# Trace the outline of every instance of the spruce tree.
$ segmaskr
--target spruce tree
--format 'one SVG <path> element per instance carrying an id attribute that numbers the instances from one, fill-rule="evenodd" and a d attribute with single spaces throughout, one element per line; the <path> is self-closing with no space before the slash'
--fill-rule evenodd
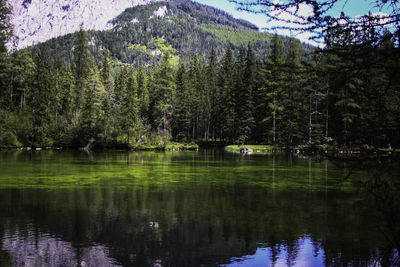
<path id="1" fill-rule="evenodd" d="M 174 71 L 169 61 L 170 57 L 169 53 L 165 53 L 161 67 L 155 72 L 154 79 L 154 93 L 154 100 L 153 115 L 155 126 L 161 136 L 168 137 L 170 136 L 171 127 L 171 123 L 173 108 L 173 100 L 175 96 L 175 84 Z"/>
<path id="2" fill-rule="evenodd" d="M 148 118 L 150 99 L 149 93 L 148 82 L 145 72 L 141 69 L 140 69 L 137 74 L 138 94 L 139 103 L 140 109 L 140 116 L 143 120 Z"/>
<path id="3" fill-rule="evenodd" d="M 249 43 L 248 47 L 246 60 L 244 72 L 243 91 L 241 95 L 242 97 L 241 101 L 242 105 L 240 117 L 240 123 L 241 135 L 245 135 L 245 139 L 250 138 L 252 134 L 255 127 L 255 123 L 254 112 L 255 112 L 254 95 L 256 84 L 256 62 L 251 45 Z"/>
<path id="4" fill-rule="evenodd" d="M 287 149 L 292 148 L 299 140 L 303 142 L 303 132 L 300 130 L 305 126 L 304 120 L 301 119 L 308 111 L 307 107 L 305 87 L 304 86 L 305 82 L 303 78 L 304 74 L 302 63 L 302 57 L 300 49 L 300 42 L 296 39 L 290 37 L 289 44 L 289 49 L 284 63 L 285 65 L 286 78 L 284 84 L 282 95 L 282 102 L 285 107 L 282 113 L 282 140 L 285 144 Z"/>
<path id="5" fill-rule="evenodd" d="M 197 139 L 200 133 L 201 138 L 201 128 L 203 128 L 203 122 L 202 117 L 203 119 L 202 100 L 202 94 L 204 94 L 204 87 L 205 83 L 202 70 L 202 67 L 200 63 L 198 55 L 194 55 L 194 56 L 190 64 L 189 71 L 190 85 L 189 83 L 190 99 L 190 111 L 191 117 L 192 135 L 192 139 Z"/>
<path id="6" fill-rule="evenodd" d="M 191 137 L 190 130 L 191 121 L 190 110 L 190 95 L 188 87 L 188 74 L 184 64 L 180 64 L 176 77 L 176 95 L 174 103 L 173 124 L 173 135 L 174 139 L 178 141 L 182 141 L 187 139 Z"/>
<path id="7" fill-rule="evenodd" d="M 51 141 L 48 137 L 49 129 L 51 121 L 51 112 L 50 107 L 53 103 L 52 99 L 54 95 L 52 91 L 54 87 L 53 80 L 54 82 L 52 69 L 48 59 L 43 56 L 40 53 L 35 56 L 34 60 L 36 67 L 36 71 L 34 75 L 32 90 L 30 91 L 28 104 L 31 110 L 32 118 L 32 127 L 30 135 L 30 145 L 36 147 L 46 145 L 51 145 Z"/>
<path id="8" fill-rule="evenodd" d="M 83 24 L 81 24 L 80 29 L 75 35 L 73 55 L 73 68 L 76 82 L 74 95 L 75 101 L 75 105 L 76 115 L 78 115 L 83 101 L 84 88 L 86 81 L 91 71 L 93 65 L 93 61 L 92 56 L 90 53 L 88 42 L 88 37 L 86 32 L 83 27 Z"/>
<path id="9" fill-rule="evenodd" d="M 8 67 L 7 83 L 8 83 L 7 87 L 8 102 L 7 100 L 8 106 L 10 111 L 21 111 L 24 106 L 26 102 L 26 98 L 32 84 L 31 80 L 32 81 L 36 65 L 33 61 L 30 51 L 26 49 L 17 51 L 11 55 L 10 60 L 10 64 Z"/>
<path id="10" fill-rule="evenodd" d="M 263 120 L 270 120 L 271 126 L 271 130 L 272 144 L 276 146 L 279 136 L 279 122 L 281 118 L 281 113 L 285 107 L 282 104 L 282 94 L 284 78 L 284 72 L 282 71 L 283 63 L 283 45 L 281 39 L 276 33 L 273 38 L 273 42 L 272 51 L 269 61 L 269 70 L 268 74 L 271 76 L 268 79 L 270 82 L 268 86 L 269 90 L 268 96 L 269 98 L 269 111 L 267 110 L 264 114 L 267 116 Z M 271 114 L 271 116 L 268 115 Z"/>
<path id="11" fill-rule="evenodd" d="M 101 78 L 107 94 L 109 101 L 112 101 L 114 98 L 114 82 L 112 74 L 111 76 L 112 63 L 112 59 L 108 50 L 107 52 L 103 59 L 101 71 Z"/>
<path id="12" fill-rule="evenodd" d="M 233 117 L 233 124 L 231 129 L 231 133 L 230 133 L 232 140 L 240 139 L 240 143 L 243 143 L 247 137 L 245 135 L 244 123 L 245 117 L 244 113 L 246 109 L 246 92 L 244 80 L 245 80 L 246 58 L 244 49 L 241 49 L 238 56 L 236 57 L 234 65 L 234 86 L 231 95 L 233 99 L 234 112 Z"/>
<path id="13" fill-rule="evenodd" d="M 211 136 L 214 141 L 216 137 L 216 132 L 221 122 L 220 114 L 221 106 L 221 94 L 220 89 L 218 85 L 218 75 L 217 71 L 218 65 L 216 53 L 214 47 L 213 47 L 210 55 L 206 73 L 206 91 L 208 95 L 209 99 L 207 103 L 210 107 L 209 113 L 209 117 L 207 120 L 207 138 Z"/>
<path id="14" fill-rule="evenodd" d="M 0 0 L 0 57 L 3 57 L 7 52 L 7 45 L 6 47 L 7 42 L 11 40 L 13 36 L 13 27 L 11 23 L 12 7 L 8 4 L 6 0 Z"/>
<path id="15" fill-rule="evenodd" d="M 219 73 L 219 84 L 221 92 L 221 119 L 220 134 L 220 138 L 223 139 L 227 138 L 233 142 L 234 141 L 234 137 L 232 133 L 234 131 L 235 121 L 235 108 L 234 89 L 233 58 L 232 51 L 230 46 L 228 46 L 225 53 Z"/>
<path id="16" fill-rule="evenodd" d="M 140 109 L 138 97 L 138 87 L 136 79 L 134 73 L 130 73 L 127 83 L 126 91 L 123 95 L 123 97 L 121 100 L 121 112 L 120 117 L 122 128 L 122 130 L 126 133 L 127 137 L 127 144 L 130 144 L 130 138 L 134 133 L 134 129 L 138 129 L 139 121 L 139 115 Z"/>
<path id="17" fill-rule="evenodd" d="M 89 140 L 92 138 L 97 138 L 99 134 L 103 131 L 103 125 L 100 124 L 103 116 L 101 108 L 102 102 L 106 94 L 104 86 L 101 80 L 100 74 L 96 66 L 90 70 L 90 72 L 84 86 L 83 99 L 82 111 L 79 119 L 80 123 L 80 136 L 79 136 L 81 144 L 85 144 Z"/>

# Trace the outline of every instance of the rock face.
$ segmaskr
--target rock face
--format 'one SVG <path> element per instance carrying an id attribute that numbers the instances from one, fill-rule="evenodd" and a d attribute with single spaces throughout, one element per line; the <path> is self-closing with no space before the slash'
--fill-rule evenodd
<path id="1" fill-rule="evenodd" d="M 16 49 L 22 48 L 79 30 L 80 24 L 83 23 L 85 29 L 89 30 L 105 30 L 112 27 L 108 22 L 120 14 L 127 8 L 139 5 L 147 4 L 159 0 L 7 0 L 13 8 L 12 22 L 14 25 L 14 33 L 19 39 Z"/>

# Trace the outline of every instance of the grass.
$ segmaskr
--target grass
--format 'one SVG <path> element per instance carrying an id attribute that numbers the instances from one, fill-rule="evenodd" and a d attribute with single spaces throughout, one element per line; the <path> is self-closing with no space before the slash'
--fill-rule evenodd
<path id="1" fill-rule="evenodd" d="M 225 147 L 225 150 L 232 153 L 242 153 L 240 152 L 242 148 L 252 149 L 253 150 L 253 154 L 257 154 L 264 155 L 273 153 L 273 152 L 278 150 L 279 151 L 281 149 L 268 145 L 245 145 L 241 146 L 235 145 L 230 145 Z"/>
<path id="2" fill-rule="evenodd" d="M 171 143 L 166 146 L 166 150 L 198 150 L 199 146 L 196 144 L 189 144 L 183 143 L 185 144 L 179 143 Z"/>
<path id="3" fill-rule="evenodd" d="M 163 144 L 156 145 L 152 144 L 136 144 L 132 146 L 133 151 L 134 150 L 143 151 L 164 151 L 166 150 L 171 151 L 178 150 L 176 151 L 189 150 L 198 150 L 199 146 L 196 144 L 176 143 L 169 143 L 165 145 Z"/>
<path id="4" fill-rule="evenodd" d="M 247 46 L 249 42 L 253 43 L 254 42 L 269 42 L 271 39 L 271 35 L 267 33 L 247 30 L 234 28 L 229 26 L 215 25 L 203 24 L 201 26 L 203 30 L 214 34 L 217 38 L 226 42 L 230 42 L 236 46 Z"/>

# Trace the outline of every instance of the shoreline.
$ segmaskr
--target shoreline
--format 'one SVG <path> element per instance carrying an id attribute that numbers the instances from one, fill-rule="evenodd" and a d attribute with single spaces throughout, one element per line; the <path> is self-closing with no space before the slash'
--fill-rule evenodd
<path id="1" fill-rule="evenodd" d="M 320 146 L 315 146 L 311 147 L 305 146 L 299 146 L 292 149 L 288 149 L 281 147 L 275 147 L 271 145 L 227 145 L 220 148 L 229 153 L 248 155 L 271 155 L 277 153 L 288 153 L 314 155 L 339 155 L 347 157 L 356 157 L 362 155 L 383 154 L 387 154 L 387 155 L 400 153 L 400 149 L 378 148 L 371 148 L 367 149 L 363 148 L 344 148 Z M 201 148 L 211 148 L 208 146 L 203 144 L 171 143 L 166 145 L 154 145 L 142 144 L 130 146 L 124 145 L 106 146 L 96 147 L 93 149 L 85 151 L 119 150 L 134 151 L 156 151 L 160 152 L 171 151 L 197 151 Z M 0 147 L 0 151 L 73 151 L 86 150 L 82 147 L 70 146 L 54 146 L 36 147 L 22 146 L 20 147 Z"/>
<path id="2" fill-rule="evenodd" d="M 196 151 L 199 149 L 199 145 L 195 144 L 189 144 L 173 143 L 164 146 L 160 145 L 133 145 L 135 146 L 120 145 L 105 147 L 103 146 L 100 148 L 95 147 L 94 149 L 86 150 L 87 151 L 113 150 L 139 151 Z M 85 150 L 85 147 L 67 146 L 56 146 L 52 147 L 50 146 L 38 147 L 23 146 L 19 147 L 0 147 L 0 151 L 60 151 L 74 151 Z"/>
<path id="3" fill-rule="evenodd" d="M 351 147 L 347 148 L 343 148 L 328 146 L 319 145 L 315 146 L 308 146 L 304 145 L 295 147 L 290 149 L 269 145 L 229 145 L 224 148 L 225 151 L 236 154 L 269 155 L 277 153 L 291 153 L 296 154 L 319 155 L 341 155 L 349 157 L 357 156 L 361 155 L 382 154 L 389 154 L 400 153 L 400 149 L 378 148 Z"/>

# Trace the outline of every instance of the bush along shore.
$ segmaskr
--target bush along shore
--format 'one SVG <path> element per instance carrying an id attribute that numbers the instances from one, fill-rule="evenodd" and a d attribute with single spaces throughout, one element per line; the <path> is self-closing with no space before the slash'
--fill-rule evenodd
<path id="1" fill-rule="evenodd" d="M 136 144 L 131 147 L 132 150 L 139 151 L 196 151 L 200 148 L 197 144 L 191 143 L 190 144 L 184 143 L 178 143 L 174 142 L 172 143 L 162 143 L 153 145 L 151 144 Z"/>
<path id="2" fill-rule="evenodd" d="M 238 154 L 238 153 L 245 154 L 253 154 L 266 155 L 271 154 L 275 152 L 280 152 L 284 151 L 280 148 L 269 145 L 230 145 L 225 147 L 225 151 Z"/>
<path id="3" fill-rule="evenodd" d="M 377 148 L 370 146 L 364 145 L 360 146 L 342 147 L 338 147 L 330 145 L 318 145 L 314 144 L 310 145 L 308 144 L 306 145 L 300 145 L 295 147 L 287 148 L 277 146 L 267 145 L 231 145 L 225 146 L 224 150 L 231 153 L 242 154 L 246 154 L 267 155 L 277 153 L 294 153 L 298 154 L 331 155 L 342 155 L 347 157 L 352 156 L 371 154 L 387 154 L 400 153 L 400 149 L 395 149 L 390 147 L 386 148 Z"/>

